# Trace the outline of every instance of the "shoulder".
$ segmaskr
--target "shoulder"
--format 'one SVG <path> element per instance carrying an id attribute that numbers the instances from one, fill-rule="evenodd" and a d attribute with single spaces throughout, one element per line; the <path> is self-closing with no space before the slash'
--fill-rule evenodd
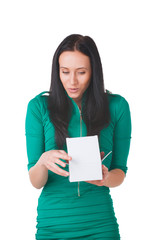
<path id="1" fill-rule="evenodd" d="M 128 101 L 125 99 L 126 98 L 118 94 L 114 94 L 108 91 L 108 95 L 109 103 L 111 106 L 112 107 L 122 106 L 128 104 Z"/>
<path id="2" fill-rule="evenodd" d="M 28 108 L 29 110 L 38 114 L 43 114 L 44 112 L 47 108 L 47 104 L 48 94 L 50 92 L 45 91 L 43 92 L 42 92 L 35 96 L 30 100 L 28 104 Z"/>
<path id="3" fill-rule="evenodd" d="M 112 115 L 117 118 L 118 116 L 123 114 L 123 113 L 127 111 L 128 113 L 129 109 L 129 104 L 125 97 L 122 96 L 118 94 L 114 94 L 108 91 L 107 92 L 108 94 L 109 106 L 111 114 Z"/>
<path id="4" fill-rule="evenodd" d="M 41 105 L 45 104 L 48 97 L 49 92 L 48 91 L 44 91 L 35 96 L 30 100 L 28 104 L 30 105 L 34 105 L 32 106 L 37 105 Z"/>

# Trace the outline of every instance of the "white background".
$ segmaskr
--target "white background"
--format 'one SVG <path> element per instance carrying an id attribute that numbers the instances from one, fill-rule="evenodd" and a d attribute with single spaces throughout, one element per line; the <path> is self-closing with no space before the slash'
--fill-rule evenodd
<path id="1" fill-rule="evenodd" d="M 113 1 L 75 0 L 44 1 L 38 0 L 13 0 L 0 1 L 0 84 L 1 88 L 0 99 L 1 116 L 0 120 L 1 152 L 1 166 L 0 179 L 1 189 L 0 208 L 1 224 L 0 239 L 33 240 L 36 229 L 36 210 L 38 198 L 40 191 L 33 188 L 29 181 L 27 169 L 27 160 L 25 142 L 25 131 L 24 127 L 26 110 L 28 101 L 42 91 L 49 89 L 50 81 L 52 57 L 59 43 L 69 34 L 78 33 L 91 36 L 96 42 L 102 59 L 105 83 L 106 88 L 125 97 L 129 103 L 132 117 L 132 139 L 130 152 L 128 160 L 128 172 L 124 183 L 120 186 L 111 190 L 116 214 L 119 223 L 122 240 L 155 240 L 160 239 L 159 224 L 160 208 L 159 179 L 160 155 L 159 151 L 160 135 L 160 102 L 158 82 L 160 78 L 160 8 L 159 1 L 136 0 L 132 1 L 124 0 Z"/>

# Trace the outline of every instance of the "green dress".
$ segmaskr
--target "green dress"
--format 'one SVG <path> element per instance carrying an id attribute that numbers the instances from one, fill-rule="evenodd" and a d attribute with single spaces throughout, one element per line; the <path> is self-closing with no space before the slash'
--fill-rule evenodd
<path id="1" fill-rule="evenodd" d="M 119 228 L 116 217 L 115 216 L 113 204 L 109 188 L 104 186 L 98 186 L 85 182 L 69 182 L 69 177 L 63 177 L 48 170 L 48 180 L 41 193 L 38 200 L 37 215 L 37 226 L 36 239 L 40 240 L 63 239 L 73 240 L 74 239 L 90 240 L 97 239 L 109 239 L 116 240 L 120 239 Z M 125 98 L 119 95 L 109 93 L 109 104 L 111 116 L 111 121 L 108 127 L 101 130 L 99 141 L 100 151 L 106 152 L 104 156 L 111 151 L 113 152 L 102 163 L 109 168 L 109 170 L 117 168 L 123 170 L 126 174 L 127 168 L 127 160 L 130 146 L 131 134 L 131 121 L 129 105 Z M 45 91 L 30 100 L 27 110 L 25 126 L 26 140 L 28 160 L 28 170 L 35 165 L 43 152 L 51 150 L 57 149 L 54 136 L 55 132 L 54 126 L 50 120 L 47 105 L 47 99 L 48 97 Z M 87 129 L 85 123 L 81 118 L 78 106 L 66 93 L 71 100 L 73 105 L 72 116 L 68 128 L 69 136 L 74 137 L 87 136 Z M 63 150 L 67 151 L 66 143 L 64 145 Z M 63 169 L 69 172 L 68 165 Z M 84 99 L 84 95 L 83 93 L 82 104 Z"/>

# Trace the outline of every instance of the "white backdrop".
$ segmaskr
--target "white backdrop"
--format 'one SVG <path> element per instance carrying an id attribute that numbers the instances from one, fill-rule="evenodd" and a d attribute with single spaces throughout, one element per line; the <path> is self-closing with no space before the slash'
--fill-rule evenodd
<path id="1" fill-rule="evenodd" d="M 102 60 L 106 88 L 125 97 L 130 105 L 132 120 L 132 139 L 130 152 L 128 160 L 128 172 L 124 183 L 119 187 L 111 189 L 116 214 L 119 223 L 122 240 L 143 240 L 160 239 L 159 224 L 160 209 L 159 176 L 160 159 L 159 155 L 160 131 L 160 100 L 159 96 L 160 64 L 160 6 L 159 1 L 151 0 L 118 1 L 70 0 L 51 1 L 31 0 L 0 1 L 0 27 L 1 31 L 0 44 L 0 81 L 1 89 L 0 100 L 1 116 L 0 120 L 1 150 L 1 191 L 0 206 L 1 224 L 0 239 L 33 240 L 36 229 L 36 210 L 38 198 L 40 191 L 33 188 L 29 181 L 27 167 L 27 159 L 25 141 L 25 131 L 24 127 L 27 104 L 29 100 L 42 91 L 49 89 L 50 81 L 52 57 L 59 43 L 69 34 L 78 33 L 91 36 L 97 44 Z"/>

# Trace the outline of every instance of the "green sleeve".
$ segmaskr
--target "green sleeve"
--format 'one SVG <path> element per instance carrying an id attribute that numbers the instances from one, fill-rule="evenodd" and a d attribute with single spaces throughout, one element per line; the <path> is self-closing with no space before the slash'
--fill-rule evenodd
<path id="1" fill-rule="evenodd" d="M 131 136 L 131 117 L 129 105 L 125 98 L 121 97 L 120 101 L 119 102 L 116 107 L 115 118 L 116 118 L 115 123 L 114 133 L 113 138 L 113 148 L 112 157 L 111 168 L 109 169 L 113 169 L 117 168 L 123 170 L 125 174 L 126 173 L 128 168 L 127 167 L 127 160 L 129 152 Z"/>
<path id="2" fill-rule="evenodd" d="M 33 166 L 34 166 L 39 159 L 41 155 L 45 150 L 44 143 L 44 135 L 41 110 L 41 105 L 37 98 L 35 96 L 28 104 L 26 118 L 25 122 L 25 126 L 26 144 L 28 160 L 28 170 Z"/>

